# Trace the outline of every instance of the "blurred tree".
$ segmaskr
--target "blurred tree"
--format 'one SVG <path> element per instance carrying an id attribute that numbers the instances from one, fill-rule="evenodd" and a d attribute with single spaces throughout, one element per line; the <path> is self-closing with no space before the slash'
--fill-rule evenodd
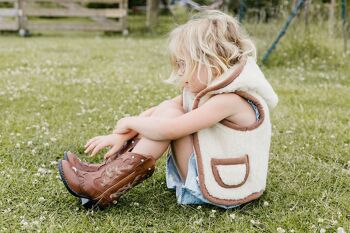
<path id="1" fill-rule="evenodd" d="M 149 31 L 152 32 L 154 31 L 154 29 L 158 24 L 159 6 L 160 0 L 147 0 L 147 18 L 146 25 Z"/>

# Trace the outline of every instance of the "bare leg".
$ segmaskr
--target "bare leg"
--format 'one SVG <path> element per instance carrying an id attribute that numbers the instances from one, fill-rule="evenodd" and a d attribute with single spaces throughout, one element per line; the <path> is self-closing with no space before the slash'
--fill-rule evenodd
<path id="1" fill-rule="evenodd" d="M 177 170 L 178 170 L 183 182 L 185 182 L 187 174 L 188 168 L 188 160 L 193 150 L 193 145 L 192 136 L 188 135 L 171 142 L 171 148 L 173 153 L 173 157 L 177 166 Z"/>
<path id="2" fill-rule="evenodd" d="M 170 143 L 172 143 L 172 150 L 175 161 L 177 165 L 178 170 L 183 181 L 186 179 L 187 170 L 188 164 L 188 159 L 192 152 L 192 137 L 189 135 L 173 141 L 168 140 L 158 141 L 152 140 L 145 137 L 141 136 L 141 139 L 132 151 L 132 152 L 146 155 L 150 155 L 157 159 L 161 157 L 168 148 Z M 172 118 L 184 114 L 183 108 L 172 101 L 165 101 L 158 106 L 153 113 L 152 116 L 159 116 L 168 118 Z"/>

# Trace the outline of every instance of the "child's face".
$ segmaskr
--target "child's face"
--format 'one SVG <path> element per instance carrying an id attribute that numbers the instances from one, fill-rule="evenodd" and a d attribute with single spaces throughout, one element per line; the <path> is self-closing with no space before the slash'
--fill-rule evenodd
<path id="1" fill-rule="evenodd" d="M 178 63 L 179 69 L 178 68 L 178 73 L 179 77 L 183 80 L 181 80 L 184 84 L 185 87 L 190 89 L 189 90 L 193 93 L 197 93 L 206 88 L 207 78 L 208 80 L 208 75 L 207 70 L 203 67 L 205 66 L 201 65 L 199 74 L 197 77 L 197 69 L 195 70 L 190 78 L 186 78 L 184 75 L 185 69 L 185 64 L 181 59 Z"/>

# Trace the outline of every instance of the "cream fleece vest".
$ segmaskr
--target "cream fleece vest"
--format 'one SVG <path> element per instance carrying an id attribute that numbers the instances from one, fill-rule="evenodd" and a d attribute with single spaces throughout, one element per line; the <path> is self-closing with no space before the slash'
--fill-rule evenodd
<path id="1" fill-rule="evenodd" d="M 183 107 L 186 112 L 193 110 L 199 107 L 213 95 L 222 93 L 233 92 L 245 98 L 253 101 L 258 108 L 260 115 L 260 119 L 249 127 L 241 127 L 225 119 L 208 128 L 203 129 L 193 134 L 194 150 L 196 155 L 199 184 L 204 197 L 216 204 L 225 205 L 236 205 L 248 202 L 261 196 L 265 189 L 267 176 L 269 152 L 271 135 L 271 128 L 269 112 L 269 108 L 274 108 L 277 104 L 278 98 L 253 58 L 249 57 L 240 62 L 216 79 L 206 88 L 196 95 L 185 88 L 183 90 Z"/>

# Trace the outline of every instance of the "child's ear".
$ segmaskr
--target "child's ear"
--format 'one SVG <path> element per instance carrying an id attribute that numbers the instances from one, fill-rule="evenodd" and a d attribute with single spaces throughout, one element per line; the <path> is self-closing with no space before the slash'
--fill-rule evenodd
<path id="1" fill-rule="evenodd" d="M 212 71 L 213 78 L 217 78 L 215 77 L 219 76 L 219 70 L 215 68 L 213 68 Z"/>

